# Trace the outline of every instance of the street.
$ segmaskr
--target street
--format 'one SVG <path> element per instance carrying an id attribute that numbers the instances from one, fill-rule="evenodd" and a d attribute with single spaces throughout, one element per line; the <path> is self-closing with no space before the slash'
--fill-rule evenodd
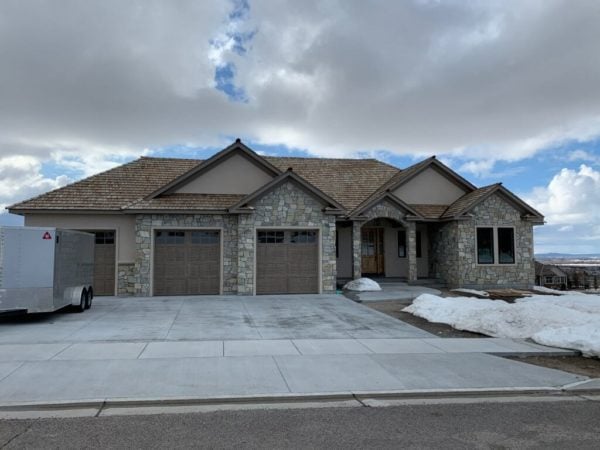
<path id="1" fill-rule="evenodd" d="M 201 413 L 113 416 L 61 419 L 13 420 L 0 421 L 0 448 L 230 448 L 234 447 L 255 448 L 566 448 L 600 448 L 600 402 L 577 397 L 568 400 L 558 399 L 514 399 L 479 402 L 467 399 L 467 404 L 456 401 L 445 403 L 431 400 L 426 404 L 406 404 L 399 406 L 374 407 L 356 406 L 350 407 L 299 409 L 272 409 L 221 411 Z"/>

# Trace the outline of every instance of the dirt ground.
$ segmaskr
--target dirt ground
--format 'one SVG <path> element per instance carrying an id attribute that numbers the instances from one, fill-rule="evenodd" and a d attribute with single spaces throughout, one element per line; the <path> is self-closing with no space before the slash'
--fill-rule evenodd
<path id="1" fill-rule="evenodd" d="M 487 338 L 487 335 L 465 331 L 457 330 L 446 324 L 436 323 L 431 323 L 426 320 L 401 311 L 411 302 L 387 301 L 379 302 L 366 302 L 362 304 L 403 321 L 409 324 L 442 338 Z M 508 358 L 522 362 L 545 367 L 552 368 L 592 378 L 600 378 L 600 359 L 594 358 L 587 358 L 580 356 L 529 356 L 531 357 L 518 358 L 514 357 Z"/>
<path id="2" fill-rule="evenodd" d="M 555 357 L 547 356 L 530 356 L 532 357 L 518 358 L 507 358 L 522 362 L 545 367 L 557 369 L 581 375 L 587 376 L 591 378 L 600 378 L 600 359 L 594 358 L 587 358 L 580 356 L 559 356 Z"/>

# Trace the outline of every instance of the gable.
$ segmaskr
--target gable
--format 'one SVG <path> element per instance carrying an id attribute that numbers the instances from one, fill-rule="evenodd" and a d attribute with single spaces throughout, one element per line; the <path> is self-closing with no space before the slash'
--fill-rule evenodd
<path id="1" fill-rule="evenodd" d="M 241 153 L 234 153 L 229 157 L 214 165 L 204 172 L 200 173 L 181 186 L 175 189 L 172 193 L 201 194 L 248 194 L 255 191 L 272 180 L 273 176 Z"/>
<path id="2" fill-rule="evenodd" d="M 419 204 L 450 205 L 469 191 L 457 185 L 433 167 L 428 167 L 394 190 L 393 194 L 408 204 Z"/>

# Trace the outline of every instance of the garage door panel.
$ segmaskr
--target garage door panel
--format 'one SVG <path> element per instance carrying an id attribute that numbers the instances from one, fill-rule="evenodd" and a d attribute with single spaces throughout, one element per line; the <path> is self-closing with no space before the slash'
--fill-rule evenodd
<path id="1" fill-rule="evenodd" d="M 164 230 L 156 232 L 154 258 L 154 295 L 186 295 L 219 294 L 220 290 L 220 231 Z"/>
<path id="2" fill-rule="evenodd" d="M 106 295 L 115 295 L 115 261 L 116 257 L 115 232 L 111 230 L 105 231 L 92 231 L 95 235 L 94 278 L 93 284 L 94 294 L 99 296 Z"/>
<path id="3" fill-rule="evenodd" d="M 316 231 L 306 230 L 278 230 L 276 231 L 261 231 L 257 232 L 256 259 L 256 270 L 257 274 L 256 283 L 256 294 L 309 293 L 319 293 L 318 254 L 318 235 Z"/>

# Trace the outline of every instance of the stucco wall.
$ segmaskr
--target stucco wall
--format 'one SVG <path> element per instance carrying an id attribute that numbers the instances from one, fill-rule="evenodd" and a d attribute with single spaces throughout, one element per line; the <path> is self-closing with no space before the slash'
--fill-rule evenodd
<path id="1" fill-rule="evenodd" d="M 444 204 L 449 205 L 466 193 L 465 191 L 435 169 L 429 167 L 392 192 L 408 204 Z"/>
<path id="2" fill-rule="evenodd" d="M 176 192 L 181 193 L 205 193 L 228 194 L 248 194 L 253 192 L 272 180 L 273 177 L 243 156 L 239 154 L 235 154 L 196 178 L 179 188 Z"/>
<path id="3" fill-rule="evenodd" d="M 110 214 L 27 214 L 25 217 L 25 226 L 42 226 L 82 230 L 116 230 L 117 236 L 117 245 L 116 250 L 118 263 L 131 263 L 135 261 L 136 252 L 135 249 L 135 215 Z"/>
<path id="4" fill-rule="evenodd" d="M 173 229 L 182 228 L 223 228 L 222 278 L 223 294 L 233 294 L 237 292 L 237 234 L 238 228 L 237 223 L 238 217 L 234 215 L 196 215 L 174 214 L 141 214 L 136 217 L 135 229 L 136 233 L 136 253 L 134 273 L 135 280 L 134 287 L 135 294 L 144 296 L 152 295 L 152 254 L 154 229 L 168 227 Z"/>
<path id="5" fill-rule="evenodd" d="M 307 193 L 293 182 L 288 181 L 275 188 L 252 204 L 254 213 L 239 215 L 238 278 L 238 294 L 253 295 L 255 288 L 254 254 L 256 233 L 256 228 L 283 227 L 316 227 L 320 229 L 321 249 L 321 284 L 323 293 L 335 292 L 336 284 L 335 229 L 335 216 L 322 213 L 323 204 Z"/>
<path id="6" fill-rule="evenodd" d="M 408 257 L 398 257 L 398 231 L 403 228 L 386 227 L 384 233 L 384 255 L 385 277 L 408 277 Z M 422 250 L 421 257 L 417 259 L 417 273 L 418 277 L 427 277 L 429 274 L 429 268 L 428 249 L 429 245 L 426 225 L 417 225 L 416 230 L 421 232 L 421 240 Z M 407 235 L 408 237 L 408 231 L 406 230 Z"/>
<path id="7" fill-rule="evenodd" d="M 526 288 L 534 285 L 533 240 L 533 224 L 521 219 L 521 213 L 496 193 L 472 210 L 474 218 L 470 220 L 452 222 L 440 227 L 435 235 L 434 246 L 436 272 L 439 277 L 445 279 L 450 287 L 468 287 L 478 289 L 497 287 L 509 287 Z M 505 264 L 481 265 L 477 264 L 476 243 L 476 226 L 500 226 L 515 227 L 515 264 Z"/>

